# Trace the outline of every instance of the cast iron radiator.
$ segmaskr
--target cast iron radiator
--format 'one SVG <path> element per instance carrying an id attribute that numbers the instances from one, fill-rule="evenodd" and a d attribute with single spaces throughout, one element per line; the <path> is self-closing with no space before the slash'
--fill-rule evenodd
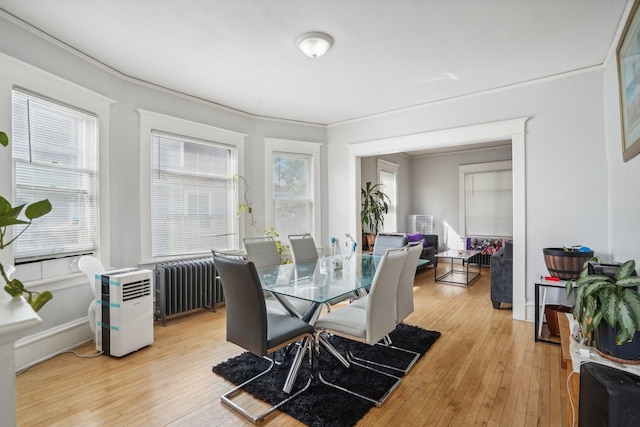
<path id="1" fill-rule="evenodd" d="M 222 289 L 219 279 L 217 279 L 212 257 L 192 259 L 160 263 L 155 267 L 155 285 L 156 299 L 155 318 L 162 320 L 162 325 L 166 327 L 166 317 L 196 309 L 211 307 L 216 312 L 216 304 L 223 301 Z"/>

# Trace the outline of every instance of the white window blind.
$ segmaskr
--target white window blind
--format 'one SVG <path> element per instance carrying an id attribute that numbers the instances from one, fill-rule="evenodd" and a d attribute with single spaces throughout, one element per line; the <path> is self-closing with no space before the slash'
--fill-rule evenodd
<path id="1" fill-rule="evenodd" d="M 30 203 L 48 198 L 52 205 L 52 211 L 46 216 L 36 219 L 21 237 L 14 242 L 16 261 L 28 261 L 95 251 L 97 247 L 97 173 L 98 119 L 95 115 L 15 88 L 12 94 L 12 139 L 14 170 L 14 204 Z"/>
<path id="2" fill-rule="evenodd" d="M 512 182 L 512 170 L 502 170 L 465 174 L 466 223 L 466 234 L 472 236 L 512 237 L 513 233 Z"/>
<path id="3" fill-rule="evenodd" d="M 313 221 L 313 187 L 313 179 L 312 156 L 307 154 L 303 154 L 279 152 L 273 152 L 273 194 L 275 229 L 286 242 L 286 235 L 309 233 L 314 234 Z"/>
<path id="4" fill-rule="evenodd" d="M 152 257 L 190 255 L 210 252 L 212 248 L 236 248 L 238 239 L 236 208 L 237 200 L 233 178 L 236 168 L 234 163 L 236 158 L 235 148 L 217 143 L 152 131 L 152 187 L 151 191 Z"/>
<path id="5" fill-rule="evenodd" d="M 397 232 L 397 226 L 398 194 L 397 185 L 397 176 L 399 169 L 399 165 L 378 159 L 377 164 L 378 174 L 380 186 L 380 190 L 388 196 L 389 200 L 389 208 L 387 214 L 384 215 L 384 223 L 381 232 Z"/>

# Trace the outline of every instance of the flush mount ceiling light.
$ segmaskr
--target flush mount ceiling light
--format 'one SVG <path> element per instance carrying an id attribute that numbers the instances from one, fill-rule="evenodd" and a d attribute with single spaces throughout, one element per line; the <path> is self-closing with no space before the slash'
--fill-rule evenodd
<path id="1" fill-rule="evenodd" d="M 304 54 L 312 58 L 316 58 L 324 55 L 333 44 L 333 39 L 327 34 L 319 32 L 310 32 L 301 35 L 296 40 L 296 44 Z"/>

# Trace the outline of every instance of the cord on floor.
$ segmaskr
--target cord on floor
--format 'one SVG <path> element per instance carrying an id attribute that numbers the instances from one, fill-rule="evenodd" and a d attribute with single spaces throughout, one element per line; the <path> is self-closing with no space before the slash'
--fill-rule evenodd
<path id="1" fill-rule="evenodd" d="M 68 350 L 53 355 L 37 363 L 40 363 L 44 361 L 49 360 L 61 354 L 69 353 L 74 355 L 79 358 L 92 358 L 97 357 L 103 354 L 103 350 L 95 353 L 89 354 L 80 354 L 73 350 Z M 17 376 L 25 372 L 37 364 L 34 364 L 15 372 L 16 377 Z"/>

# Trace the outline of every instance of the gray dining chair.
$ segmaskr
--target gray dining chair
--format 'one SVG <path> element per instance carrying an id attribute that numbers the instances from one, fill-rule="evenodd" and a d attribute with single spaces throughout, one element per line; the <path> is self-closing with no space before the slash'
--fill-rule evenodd
<path id="1" fill-rule="evenodd" d="M 270 236 L 264 236 L 266 237 L 248 238 L 243 238 L 243 244 L 247 258 L 255 264 L 257 268 L 268 266 L 272 266 L 281 264 L 280 254 L 278 253 L 276 241 Z"/>
<path id="2" fill-rule="evenodd" d="M 280 256 L 278 252 L 277 245 L 272 236 L 265 236 L 254 238 L 244 238 L 243 243 L 247 259 L 253 262 L 256 268 L 268 267 L 278 265 L 280 265 Z M 290 297 L 280 297 L 283 301 L 282 303 L 275 298 L 269 292 L 265 292 L 265 297 L 268 311 L 294 315 L 299 318 L 305 314 L 311 305 L 311 301 Z"/>
<path id="3" fill-rule="evenodd" d="M 316 350 L 317 352 L 321 333 L 327 332 L 344 337 L 348 339 L 374 345 L 394 330 L 396 326 L 396 315 L 395 304 L 399 279 L 408 253 L 408 247 L 388 249 L 381 259 L 373 279 L 370 292 L 366 299 L 366 308 L 349 305 L 343 308 L 334 310 L 319 317 L 314 325 L 316 329 Z M 396 380 L 387 393 L 379 399 L 373 399 L 351 390 L 346 391 L 381 406 L 400 383 L 400 378 L 374 368 L 368 364 L 363 364 L 353 358 L 351 352 L 347 351 L 347 360 L 352 363 L 377 372 Z M 333 387 L 344 389 L 344 388 L 326 381 L 319 372 L 319 377 L 322 382 Z M 390 302 L 393 309 L 390 309 Z"/>
<path id="4" fill-rule="evenodd" d="M 233 397 L 242 392 L 244 387 L 271 371 L 275 363 L 273 359 L 265 357 L 290 344 L 301 342 L 297 349 L 290 372 L 283 386 L 286 391 L 295 383 L 298 370 L 307 352 L 311 368 L 311 352 L 314 330 L 313 326 L 293 316 L 267 312 L 262 290 L 255 266 L 253 262 L 222 257 L 214 257 L 215 268 L 219 273 L 225 297 L 226 313 L 226 339 L 254 354 L 270 361 L 269 368 L 244 382 L 221 396 L 221 402 L 252 422 L 257 424 L 278 408 L 298 395 L 308 388 L 312 380 L 310 368 L 309 379 L 304 387 L 276 404 L 258 414 L 254 414 L 234 401 Z"/>
<path id="5" fill-rule="evenodd" d="M 310 262 L 318 259 L 318 252 L 313 237 L 308 233 L 303 234 L 298 234 L 288 235 L 291 250 L 294 263 Z"/>

